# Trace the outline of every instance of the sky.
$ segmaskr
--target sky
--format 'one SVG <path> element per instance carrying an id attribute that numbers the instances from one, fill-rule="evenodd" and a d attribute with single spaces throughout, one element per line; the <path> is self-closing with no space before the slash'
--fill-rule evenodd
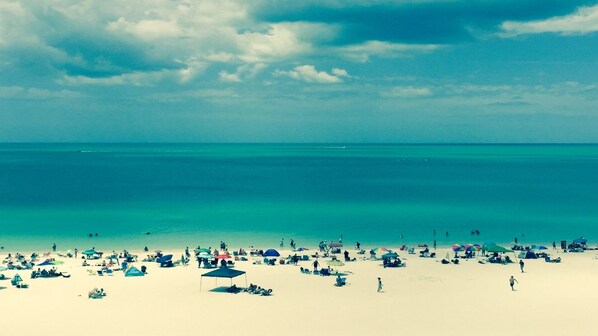
<path id="1" fill-rule="evenodd" d="M 83 0 L 0 0 L 0 142 L 272 142 L 391 143 L 459 143 L 598 142 L 598 1 L 556 0 L 401 0 L 390 1 L 324 0 L 248 0 L 160 0 Z"/>

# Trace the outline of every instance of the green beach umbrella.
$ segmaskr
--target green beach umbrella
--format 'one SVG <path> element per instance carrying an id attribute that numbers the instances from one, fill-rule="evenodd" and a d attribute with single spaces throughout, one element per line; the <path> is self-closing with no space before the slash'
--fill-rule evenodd
<path id="1" fill-rule="evenodd" d="M 88 249 L 90 250 L 86 250 L 82 252 L 82 254 L 87 255 L 93 255 L 97 253 L 98 252 L 93 249 Z"/>
<path id="2" fill-rule="evenodd" d="M 327 261 L 327 264 L 331 266 L 342 266 L 346 265 L 341 261 L 339 260 L 329 260 L 331 261 Z"/>
<path id="3" fill-rule="evenodd" d="M 512 252 L 512 251 L 503 247 L 496 245 L 492 246 L 488 246 L 484 248 L 487 252 L 498 253 L 508 252 Z"/>
<path id="4" fill-rule="evenodd" d="M 387 253 L 383 255 L 382 256 L 383 259 L 397 258 L 398 256 L 398 254 L 393 252 L 388 252 L 390 253 Z"/>

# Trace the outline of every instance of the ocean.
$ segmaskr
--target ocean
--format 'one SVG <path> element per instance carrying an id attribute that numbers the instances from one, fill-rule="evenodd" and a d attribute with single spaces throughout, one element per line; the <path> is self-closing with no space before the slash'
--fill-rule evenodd
<path id="1" fill-rule="evenodd" d="M 277 247 L 283 237 L 286 247 L 292 238 L 300 246 L 313 247 L 323 240 L 337 240 L 342 236 L 344 245 L 353 246 L 357 240 L 364 246 L 392 246 L 437 241 L 439 245 L 494 242 L 509 244 L 516 236 L 523 244 L 546 244 L 583 236 L 591 241 L 598 236 L 598 145 L 423 145 L 215 144 L 0 144 L 0 244 L 6 251 L 27 250 L 47 251 L 55 241 L 59 250 L 96 248 L 129 249 L 154 248 L 217 247 L 222 240 L 234 247 Z M 470 234 L 476 228 L 480 235 Z"/>

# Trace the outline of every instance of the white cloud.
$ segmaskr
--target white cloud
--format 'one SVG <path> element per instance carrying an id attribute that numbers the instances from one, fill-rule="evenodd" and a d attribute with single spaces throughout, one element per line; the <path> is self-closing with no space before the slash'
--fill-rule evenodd
<path id="1" fill-rule="evenodd" d="M 566 16 L 556 17 L 544 20 L 526 22 L 508 21 L 501 24 L 502 32 L 500 36 L 507 37 L 525 34 L 554 33 L 565 35 L 577 35 L 586 34 L 598 31 L 598 5 L 591 7 L 580 7 L 575 13 Z"/>
<path id="2" fill-rule="evenodd" d="M 246 62 L 263 62 L 282 59 L 307 53 L 312 51 L 313 47 L 310 41 L 301 34 L 312 31 L 310 30 L 321 28 L 321 25 L 317 25 L 302 23 L 279 23 L 273 24 L 264 32 L 245 32 L 237 36 L 236 42 L 240 51 L 239 59 Z"/>
<path id="3" fill-rule="evenodd" d="M 221 71 L 219 74 L 219 80 L 226 82 L 241 82 L 244 80 L 253 78 L 267 67 L 267 65 L 262 63 L 255 64 L 245 64 L 238 67 L 234 73 L 230 73 L 226 71 Z"/>
<path id="4" fill-rule="evenodd" d="M 107 27 L 108 30 L 126 32 L 135 36 L 143 40 L 151 40 L 165 38 L 174 38 L 180 36 L 182 32 L 176 21 L 156 20 L 141 20 L 137 22 L 129 22 L 124 18 L 120 17 L 117 21 L 110 22 Z"/>
<path id="5" fill-rule="evenodd" d="M 369 61 L 372 56 L 387 58 L 404 57 L 419 53 L 430 52 L 440 48 L 440 45 L 427 44 L 417 45 L 393 43 L 378 41 L 368 41 L 361 44 L 345 46 L 336 48 L 335 52 L 348 59 L 359 62 L 364 62 Z"/>
<path id="6" fill-rule="evenodd" d="M 394 98 L 396 97 L 405 98 L 413 98 L 431 96 L 433 92 L 430 88 L 426 87 L 401 86 L 400 86 L 396 86 L 391 88 L 388 90 L 381 92 L 382 97 Z"/>
<path id="7" fill-rule="evenodd" d="M 185 83 L 193 79 L 205 69 L 205 64 L 198 62 L 190 62 L 185 69 L 174 70 L 163 70 L 143 72 L 139 71 L 126 73 L 107 77 L 92 77 L 79 75 L 77 76 L 64 75 L 61 79 L 57 80 L 58 84 L 71 86 L 82 85 L 98 85 L 103 86 L 122 85 L 145 86 L 153 86 L 160 82 L 165 80 L 177 83 Z"/>
<path id="8" fill-rule="evenodd" d="M 42 88 L 33 87 L 11 86 L 0 86 L 0 98 L 13 99 L 45 99 L 58 98 L 62 99 L 73 98 L 77 98 L 83 96 L 79 93 L 74 91 L 64 89 L 60 90 L 53 90 Z"/>
<path id="9" fill-rule="evenodd" d="M 330 74 L 324 71 L 317 71 L 314 65 L 303 65 L 295 67 L 293 70 L 287 71 L 276 70 L 274 74 L 280 76 L 287 76 L 293 79 L 298 80 L 304 81 L 310 83 L 339 83 L 343 80 L 339 77 L 349 77 L 349 75 L 346 71 L 342 69 L 334 68 Z"/>

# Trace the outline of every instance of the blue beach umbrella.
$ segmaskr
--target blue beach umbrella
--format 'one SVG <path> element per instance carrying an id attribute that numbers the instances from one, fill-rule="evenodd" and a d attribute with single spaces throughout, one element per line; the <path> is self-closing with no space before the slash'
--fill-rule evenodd
<path id="1" fill-rule="evenodd" d="M 93 249 L 88 249 L 90 250 L 86 250 L 82 252 L 81 253 L 85 255 L 93 255 L 97 253 L 98 252 Z"/>
<path id="2" fill-rule="evenodd" d="M 172 254 L 168 254 L 170 255 L 166 255 L 161 257 L 156 261 L 159 263 L 165 263 L 171 260 L 172 260 L 173 256 Z"/>
<path id="3" fill-rule="evenodd" d="M 267 249 L 263 254 L 264 257 L 279 257 L 280 255 L 280 254 L 277 250 L 273 249 Z"/>
<path id="4" fill-rule="evenodd" d="M 578 238 L 574 240 L 573 239 L 573 243 L 578 244 L 585 244 L 587 243 L 587 239 L 583 238 Z"/>

